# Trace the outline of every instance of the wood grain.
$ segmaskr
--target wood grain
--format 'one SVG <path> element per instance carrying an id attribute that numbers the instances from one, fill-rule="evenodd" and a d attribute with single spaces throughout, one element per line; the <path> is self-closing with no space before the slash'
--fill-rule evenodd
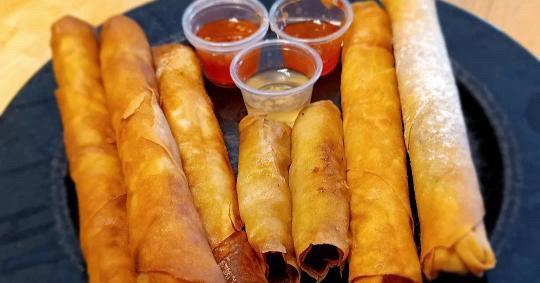
<path id="1" fill-rule="evenodd" d="M 99 24 L 112 15 L 120 13 L 153 0 L 8 0 L 0 0 L 0 63 L 0 78 L 0 114 L 2 112 L 14 96 L 29 78 L 45 63 L 50 59 L 50 50 L 49 45 L 50 33 L 49 29 L 51 24 L 62 15 L 69 14 L 79 17 L 93 24 Z M 508 0 L 446 0 L 449 2 L 461 7 L 498 27 L 522 44 L 536 56 L 540 56 L 540 37 L 535 26 L 540 26 L 540 0 L 528 0 L 524 1 Z"/>

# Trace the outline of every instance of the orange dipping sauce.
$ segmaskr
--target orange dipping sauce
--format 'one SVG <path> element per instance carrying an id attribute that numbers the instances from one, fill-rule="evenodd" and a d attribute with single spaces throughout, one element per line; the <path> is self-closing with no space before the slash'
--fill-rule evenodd
<path id="1" fill-rule="evenodd" d="M 214 21 L 203 25 L 196 33 L 197 36 L 207 41 L 214 42 L 231 42 L 241 40 L 249 36 L 257 31 L 259 26 L 249 21 L 233 18 L 229 19 L 226 19 Z M 196 50 L 202 62 L 205 74 L 209 80 L 218 85 L 223 86 L 234 86 L 229 70 L 230 64 L 236 52 L 222 53 L 216 53 L 203 50 Z"/>
<path id="2" fill-rule="evenodd" d="M 342 27 L 339 25 L 335 25 L 329 22 L 318 20 L 310 20 L 308 21 L 304 21 L 288 24 L 284 27 L 283 31 L 287 34 L 294 37 L 305 39 L 313 39 L 325 37 L 338 31 Z M 339 60 L 341 49 L 342 37 L 337 38 L 327 42 L 315 43 L 307 43 L 319 53 L 323 62 L 323 66 L 322 75 L 328 74 L 330 72 L 335 68 Z"/>
<path id="3" fill-rule="evenodd" d="M 305 38 L 310 39 L 323 37 L 331 34 L 339 30 L 340 26 L 334 25 L 326 21 L 314 20 L 305 21 L 289 24 L 283 29 L 288 34 L 295 37 L 301 38 Z"/>

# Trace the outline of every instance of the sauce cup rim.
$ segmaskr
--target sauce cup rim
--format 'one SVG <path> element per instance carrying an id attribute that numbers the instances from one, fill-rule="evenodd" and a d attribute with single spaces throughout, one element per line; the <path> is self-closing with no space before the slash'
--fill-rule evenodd
<path id="1" fill-rule="evenodd" d="M 338 30 L 331 34 L 322 37 L 314 38 L 302 38 L 293 36 L 286 33 L 276 25 L 278 8 L 285 2 L 291 0 L 277 0 L 271 7 L 269 14 L 270 29 L 275 33 L 278 37 L 294 41 L 299 41 L 308 44 L 320 44 L 324 43 L 329 42 L 343 35 L 348 29 L 352 23 L 353 17 L 353 12 L 351 4 L 348 0 L 340 0 L 343 4 L 343 10 L 345 14 L 345 22 Z"/>
<path id="2" fill-rule="evenodd" d="M 321 56 L 311 47 L 302 43 L 284 39 L 273 39 L 261 41 L 253 45 L 238 52 L 233 59 L 230 65 L 230 74 L 232 79 L 238 88 L 249 92 L 250 94 L 258 96 L 287 96 L 297 94 L 302 92 L 306 89 L 313 86 L 320 76 L 321 75 L 323 66 Z M 314 60 L 316 68 L 313 74 L 306 83 L 296 87 L 282 91 L 269 91 L 257 89 L 250 86 L 243 82 L 243 80 L 239 78 L 237 73 L 238 65 L 242 57 L 255 49 L 270 46 L 279 46 L 282 45 L 289 45 L 299 49 L 309 54 L 312 59 Z"/>
<path id="3" fill-rule="evenodd" d="M 244 47 L 260 40 L 265 36 L 269 28 L 269 22 L 268 13 L 264 5 L 262 5 L 258 0 L 215 0 L 211 1 L 205 0 L 198 0 L 191 3 L 185 10 L 182 17 L 182 27 L 184 34 L 189 42 L 196 48 L 216 52 L 233 52 L 243 49 Z M 253 10 L 262 17 L 262 21 L 259 26 L 256 32 L 238 41 L 224 42 L 214 42 L 206 40 L 196 35 L 192 30 L 192 26 L 191 22 L 196 14 L 201 11 L 218 4 L 234 4 L 247 6 Z"/>

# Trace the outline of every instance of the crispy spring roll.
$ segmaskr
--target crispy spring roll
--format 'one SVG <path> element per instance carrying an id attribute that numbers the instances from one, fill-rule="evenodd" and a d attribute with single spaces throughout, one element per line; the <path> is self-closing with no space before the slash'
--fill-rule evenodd
<path id="1" fill-rule="evenodd" d="M 130 248 L 134 255 L 139 282 L 224 282 L 224 277 L 214 259 L 198 214 L 194 205 L 182 167 L 177 147 L 163 113 L 158 104 L 158 94 L 150 49 L 143 30 L 132 20 L 123 16 L 117 16 L 108 20 L 104 25 L 101 36 L 101 67 L 109 110 L 111 111 L 113 128 L 116 134 L 120 158 L 128 191 L 127 213 L 128 219 Z"/>
<path id="2" fill-rule="evenodd" d="M 223 270 L 229 282 L 258 282 L 265 281 L 263 268 L 249 244 L 245 235 L 231 235 L 236 234 L 245 234 L 242 230 L 243 224 L 239 215 L 234 176 L 228 157 L 221 130 L 213 109 L 212 103 L 204 88 L 203 79 L 200 64 L 195 54 L 191 48 L 180 44 L 169 44 L 153 48 L 154 63 L 159 84 L 160 99 L 162 108 L 171 128 L 173 135 L 178 146 L 181 158 L 195 205 L 200 215 L 208 238 L 215 255 L 217 249 L 220 253 L 218 263 Z"/>
<path id="3" fill-rule="evenodd" d="M 317 102 L 307 106 L 300 113 L 294 124 L 291 137 L 291 161 L 289 182 L 292 195 L 292 229 L 295 250 L 299 264 L 304 271 L 317 280 L 322 280 L 326 275 L 331 267 L 342 266 L 347 257 L 349 250 L 349 240 L 348 236 L 349 222 L 349 193 L 346 181 L 346 165 L 343 142 L 342 122 L 339 109 L 329 100 Z"/>
<path id="4" fill-rule="evenodd" d="M 294 253 L 293 243 L 291 231 L 291 197 L 288 182 L 288 171 L 290 163 L 290 127 L 284 123 L 270 120 L 264 117 L 247 116 L 240 121 L 240 140 L 237 188 L 241 215 L 246 225 L 246 230 L 249 241 L 259 256 L 266 264 L 267 279 L 271 282 L 299 282 L 299 272 Z"/>
<path id="5" fill-rule="evenodd" d="M 76 185 L 79 209 L 81 248 L 85 258 L 90 282 L 135 282 L 134 263 L 128 245 L 128 231 L 126 215 L 126 193 L 110 120 L 100 79 L 98 44 L 92 26 L 75 18 L 66 16 L 56 22 L 52 27 L 52 44 L 54 72 L 59 89 L 55 93 L 60 110 L 64 133 L 64 141 L 69 161 L 70 174 Z"/>
<path id="6" fill-rule="evenodd" d="M 403 137 L 400 104 L 393 58 L 390 21 L 385 11 L 374 2 L 353 3 L 354 18 L 353 23 L 345 35 L 342 60 L 341 100 L 343 112 L 344 142 L 347 161 L 347 180 L 351 196 L 351 221 L 352 243 L 349 264 L 349 282 L 422 282 L 421 271 L 413 235 L 411 210 L 409 200 L 405 147 Z"/>
<path id="7" fill-rule="evenodd" d="M 484 209 L 478 181 L 471 155 L 462 111 L 458 94 L 443 37 L 439 26 L 434 0 L 384 0 L 392 22 L 396 66 L 405 132 L 405 141 L 410 156 L 421 231 L 421 261 L 424 272 L 428 278 L 435 278 L 440 271 L 481 275 L 484 270 L 494 267 L 495 257 L 487 238 L 483 222 Z"/>
<path id="8" fill-rule="evenodd" d="M 201 69 L 197 57 L 191 48 L 178 44 L 170 44 L 157 47 L 153 49 L 153 55 L 159 87 L 161 105 L 179 149 L 180 155 L 193 197 L 209 239 L 212 248 L 216 247 L 234 232 L 241 230 L 243 225 L 239 215 L 235 189 L 234 174 L 229 163 L 227 152 L 217 118 L 214 114 L 212 104 L 204 88 Z"/>

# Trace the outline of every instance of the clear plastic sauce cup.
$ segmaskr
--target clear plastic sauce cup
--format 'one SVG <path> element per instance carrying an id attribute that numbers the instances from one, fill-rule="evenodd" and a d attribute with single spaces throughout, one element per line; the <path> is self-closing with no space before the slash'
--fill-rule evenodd
<path id="1" fill-rule="evenodd" d="M 225 87 L 233 87 L 234 84 L 230 76 L 229 69 L 232 59 L 237 52 L 263 39 L 268 30 L 268 14 L 264 6 L 259 2 L 255 0 L 198 0 L 189 5 L 183 14 L 182 25 L 187 40 L 194 46 L 202 64 L 205 75 L 214 84 Z"/>
<path id="2" fill-rule="evenodd" d="M 301 42 L 307 44 L 316 50 L 320 54 L 323 61 L 323 68 L 322 75 L 328 74 L 335 68 L 339 61 L 344 34 L 351 24 L 353 16 L 351 5 L 347 0 L 278 0 L 273 5 L 269 13 L 270 23 L 271 30 L 281 38 Z"/>
<path id="3" fill-rule="evenodd" d="M 239 52 L 234 58 L 230 67 L 231 76 L 235 84 L 240 88 L 249 115 L 265 115 L 274 120 L 285 122 L 292 125 L 298 114 L 303 107 L 310 103 L 313 87 L 322 72 L 322 62 L 318 52 L 306 45 L 301 43 L 277 39 L 279 40 L 268 40 L 260 42 Z"/>

